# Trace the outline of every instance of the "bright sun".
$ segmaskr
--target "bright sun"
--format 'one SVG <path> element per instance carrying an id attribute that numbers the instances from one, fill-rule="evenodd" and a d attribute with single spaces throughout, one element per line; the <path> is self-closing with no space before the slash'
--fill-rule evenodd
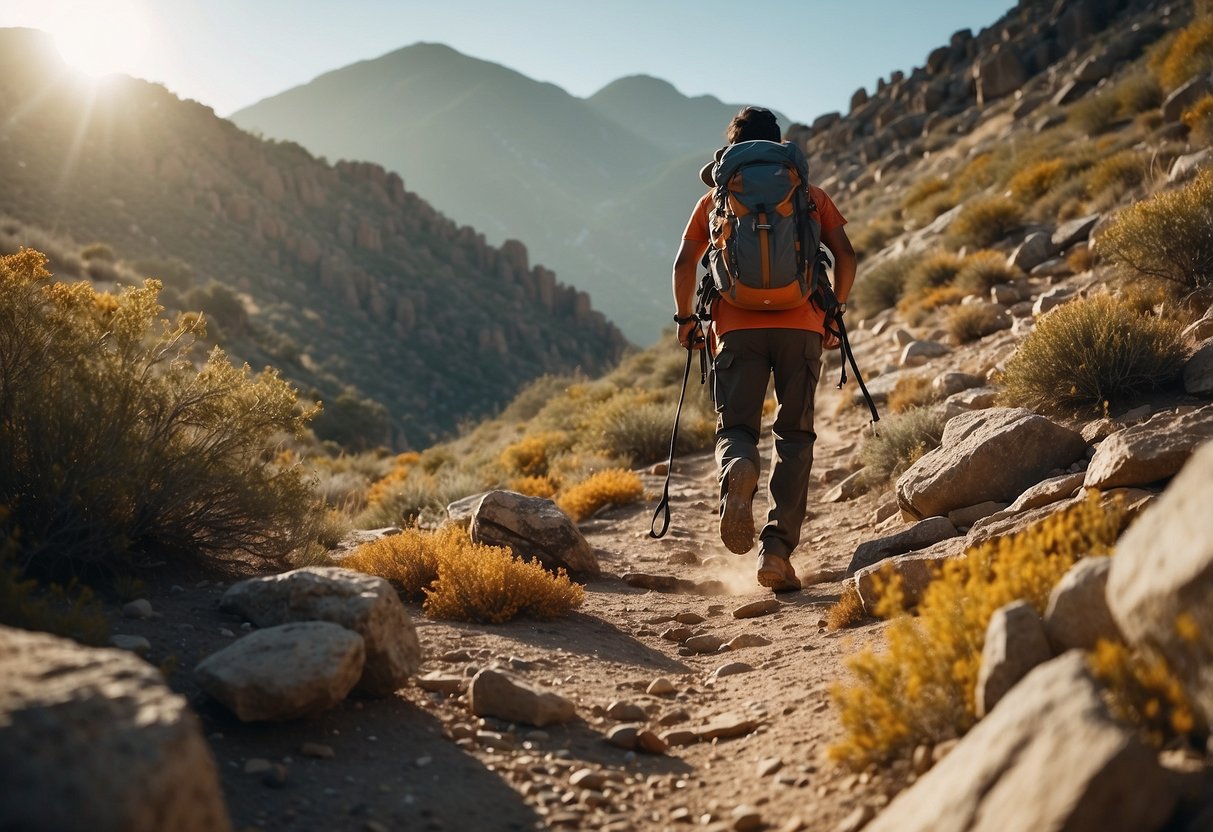
<path id="1" fill-rule="evenodd" d="M 115 72 L 137 73 L 138 63 L 148 45 L 149 33 L 147 23 L 132 3 L 115 0 L 107 3 L 85 2 L 72 4 L 69 10 L 58 19 L 53 30 L 56 45 L 62 57 L 70 66 L 93 77 L 98 77 Z"/>

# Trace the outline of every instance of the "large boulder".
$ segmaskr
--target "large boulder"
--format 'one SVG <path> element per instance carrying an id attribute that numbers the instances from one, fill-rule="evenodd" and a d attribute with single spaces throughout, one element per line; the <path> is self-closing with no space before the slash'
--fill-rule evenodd
<path id="1" fill-rule="evenodd" d="M 1183 379 L 1185 391 L 1192 395 L 1206 397 L 1213 396 L 1213 341 L 1203 345 L 1187 362 L 1183 371 Z"/>
<path id="2" fill-rule="evenodd" d="M 184 698 L 170 691 L 159 671 L 127 651 L 84 647 L 65 639 L 0 626 L 0 829 L 70 832 L 154 832 L 171 829 L 186 832 L 225 832 L 230 829 L 215 764 L 196 718 Z"/>
<path id="3" fill-rule="evenodd" d="M 1011 503 L 1026 489 L 1044 479 L 1053 470 L 1066 468 L 1083 454 L 1087 444 L 1079 434 L 1022 408 L 992 408 L 959 415 L 947 422 L 940 446 L 923 456 L 898 479 L 896 487 L 898 502 L 903 510 L 920 518 L 946 514 L 950 511 L 986 501 Z"/>
<path id="4" fill-rule="evenodd" d="M 1177 781 L 1157 763 L 1156 753 L 1139 739 L 1134 729 L 1121 723 L 1109 711 L 1081 652 L 1073 651 L 1034 669 L 938 764 L 886 807 L 864 832 L 1036 832 L 1040 830 L 1065 830 L 1069 832 L 1100 832 L 1113 829 L 1149 832 L 1161 829 L 1174 811 L 1178 796 Z"/>
<path id="5" fill-rule="evenodd" d="M 312 621 L 280 625 L 256 631 L 204 659 L 195 669 L 195 678 L 206 693 L 224 705 L 243 721 L 282 721 L 315 715 L 339 703 L 354 687 L 362 674 L 365 655 L 364 641 L 357 633 L 328 622 Z"/>
<path id="6" fill-rule="evenodd" d="M 1027 73 L 1017 53 L 1009 43 L 1003 43 L 994 46 L 989 52 L 975 64 L 974 71 L 979 106 L 983 106 L 997 99 L 1010 94 L 1021 88 L 1027 80 Z"/>
<path id="7" fill-rule="evenodd" d="M 1059 653 L 1069 649 L 1093 649 L 1100 640 L 1121 641 L 1121 635 L 1108 607 L 1106 596 L 1107 579 L 1111 568 L 1111 559 L 1106 557 L 1081 558 L 1051 591 L 1044 619 L 1045 631 L 1054 650 Z"/>
<path id="8" fill-rule="evenodd" d="M 1213 439 L 1213 404 L 1195 409 L 1180 409 L 1160 413 L 1143 422 L 1116 432 L 1099 444 L 1086 472 L 1084 487 L 1104 490 L 1124 486 L 1145 485 L 1170 478 L 1180 470 L 1198 446 Z"/>
<path id="9" fill-rule="evenodd" d="M 1159 651 L 1186 687 L 1187 693 L 1206 721 L 1213 720 L 1213 510 L 1213 443 L 1208 443 L 1196 453 L 1158 501 L 1131 526 L 1118 543 L 1107 583 L 1107 599 L 1113 617 L 1128 642 L 1151 647 Z"/>
<path id="10" fill-rule="evenodd" d="M 986 716 L 1001 699 L 1034 668 L 1054 658 L 1040 616 L 1032 606 L 1024 601 L 1018 600 L 996 610 L 988 623 L 975 692 L 975 711 L 980 718 Z"/>
<path id="11" fill-rule="evenodd" d="M 959 533 L 953 523 L 946 517 L 931 517 L 915 524 L 909 528 L 895 534 L 863 542 L 857 547 L 847 568 L 848 576 L 888 558 L 928 547 L 948 538 L 957 537 Z"/>
<path id="12" fill-rule="evenodd" d="M 1007 264 L 1027 272 L 1050 258 L 1055 250 L 1052 243 L 1052 236 L 1049 232 L 1039 231 L 1028 235 L 1021 244 L 1017 246 L 1008 258 Z"/>
<path id="13" fill-rule="evenodd" d="M 518 556 L 527 559 L 538 558 L 545 568 L 554 571 L 562 567 L 573 576 L 594 577 L 600 574 L 600 567 L 592 549 L 575 524 L 549 499 L 525 496 L 511 491 L 497 490 L 484 495 L 473 514 L 470 529 L 471 538 L 478 543 L 509 548 Z"/>
<path id="14" fill-rule="evenodd" d="M 259 627 L 270 627 L 293 622 L 326 621 L 358 633 L 365 643 L 366 661 L 356 689 L 365 695 L 384 697 L 405 686 L 409 678 L 420 667 L 421 649 L 412 620 L 391 585 L 382 578 L 351 570 L 332 567 L 306 567 L 281 574 L 242 581 L 232 586 L 221 598 L 221 608 L 241 615 Z"/>

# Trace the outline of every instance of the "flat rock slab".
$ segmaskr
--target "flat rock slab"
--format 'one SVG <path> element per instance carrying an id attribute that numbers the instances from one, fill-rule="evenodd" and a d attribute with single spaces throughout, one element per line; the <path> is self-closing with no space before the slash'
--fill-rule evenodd
<path id="1" fill-rule="evenodd" d="M 1147 645 L 1161 652 L 1206 721 L 1213 717 L 1213 509 L 1213 444 L 1207 444 L 1199 450 L 1154 505 L 1140 516 L 1119 541 L 1108 577 L 1107 598 L 1112 615 L 1128 642 L 1137 645 Z"/>
<path id="2" fill-rule="evenodd" d="M 184 697 L 170 691 L 158 670 L 127 651 L 85 647 L 67 639 L 0 626 L 0 828 L 8 830 L 59 830 L 63 832 L 156 832 L 169 829 L 185 832 L 229 832 L 230 826 L 214 761 L 198 722 Z"/>
<path id="3" fill-rule="evenodd" d="M 1084 497 L 1081 495 L 1070 499 L 1047 504 L 1038 508 L 1016 513 L 1007 510 L 997 513 L 975 523 L 966 536 L 966 545 L 970 547 L 977 546 L 988 541 L 1017 534 L 1059 512 L 1081 503 Z"/>
<path id="4" fill-rule="evenodd" d="M 385 579 L 352 570 L 330 567 L 307 567 L 280 574 L 247 580 L 235 584 L 221 597 L 220 608 L 236 613 L 262 628 L 297 622 L 318 621 L 328 622 L 358 633 L 363 638 L 366 654 L 362 675 L 357 684 L 358 692 L 371 696 L 384 697 L 405 686 L 421 663 L 421 647 L 413 624 L 397 593 Z"/>
<path id="5" fill-rule="evenodd" d="M 1085 487 L 1106 490 L 1110 488 L 1151 484 L 1174 476 L 1199 446 L 1213 439 L 1213 406 L 1205 406 L 1194 410 L 1160 413 L 1143 422 L 1112 434 L 1098 446 L 1087 470 L 1084 482 Z"/>
<path id="6" fill-rule="evenodd" d="M 913 517 L 923 518 L 946 514 L 952 510 L 986 501 L 1013 502 L 1023 491 L 1041 481 L 1053 470 L 1066 468 L 1083 454 L 1087 444 L 1079 434 L 1022 408 L 991 408 L 957 416 L 946 423 L 940 446 L 921 457 L 897 481 L 896 490 L 899 506 Z"/>
<path id="7" fill-rule="evenodd" d="M 760 722 L 756 719 L 733 713 L 729 713 L 714 718 L 695 732 L 701 741 L 710 741 L 714 739 L 725 739 L 734 738 L 746 735 L 752 732 L 759 726 Z"/>
<path id="8" fill-rule="evenodd" d="M 1082 488 L 1085 477 L 1085 471 L 1071 474 L 1065 474 L 1047 479 L 1031 487 L 1024 492 L 1010 505 L 1005 509 L 1009 516 L 1076 496 L 1079 489 Z"/>
<path id="9" fill-rule="evenodd" d="M 746 619 L 759 617 L 771 614 L 778 611 L 781 607 L 780 603 L 777 599 L 771 598 L 745 604 L 736 608 L 731 612 L 734 619 Z"/>
<path id="10" fill-rule="evenodd" d="M 206 693 L 224 705 L 243 721 L 282 721 L 317 715 L 340 702 L 354 688 L 362 674 L 366 648 L 361 636 L 335 624 L 317 621 L 286 624 L 255 631 L 204 659 L 195 669 L 195 678 Z"/>
<path id="11" fill-rule="evenodd" d="M 879 586 L 894 573 L 900 578 L 902 596 L 907 607 L 912 607 L 918 604 L 930 583 L 937 577 L 939 570 L 947 561 L 965 556 L 965 540 L 961 537 L 954 537 L 937 543 L 923 550 L 896 556 L 863 569 L 855 574 L 855 585 L 865 612 L 871 616 L 876 615 L 880 597 Z"/>
<path id="12" fill-rule="evenodd" d="M 529 685 L 498 670 L 486 668 L 480 671 L 473 677 L 469 687 L 469 706 L 474 714 L 542 727 L 567 722 L 575 716 L 575 706 L 573 702 L 557 694 Z"/>
<path id="13" fill-rule="evenodd" d="M 469 533 L 475 542 L 508 548 L 517 556 L 527 560 L 537 558 L 549 570 L 565 569 L 570 575 L 593 578 L 601 574 L 600 566 L 592 548 L 575 524 L 549 499 L 525 496 L 511 491 L 496 490 L 486 493 L 473 511 Z"/>
<path id="14" fill-rule="evenodd" d="M 853 574 L 888 558 L 928 547 L 946 539 L 958 536 L 959 532 L 947 517 L 930 517 L 899 533 L 863 542 L 857 547 L 847 568 L 847 574 Z"/>
<path id="15" fill-rule="evenodd" d="M 870 832 L 1031 832 L 1044 829 L 1078 832 L 1119 829 L 1152 832 L 1162 828 L 1173 812 L 1178 798 L 1176 780 L 1159 766 L 1155 752 L 1110 714 L 1082 653 L 1073 651 L 1032 671 L 930 771 L 890 803 L 866 829 Z"/>

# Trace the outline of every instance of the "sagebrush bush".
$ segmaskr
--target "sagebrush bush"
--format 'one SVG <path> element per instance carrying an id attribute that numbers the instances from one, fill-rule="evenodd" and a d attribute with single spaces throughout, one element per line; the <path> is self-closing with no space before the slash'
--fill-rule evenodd
<path id="1" fill-rule="evenodd" d="M 1085 178 L 1088 196 L 1095 197 L 1109 192 L 1117 197 L 1142 184 L 1145 180 L 1148 170 L 1147 160 L 1142 154 L 1130 150 L 1114 154 L 1102 160 L 1088 171 Z"/>
<path id="2" fill-rule="evenodd" d="M 452 468 L 433 474 L 417 468 L 379 493 L 378 498 L 356 519 L 359 527 L 440 523 L 446 518 L 446 508 L 450 503 L 487 489 L 489 485 L 477 473 L 457 468 Z"/>
<path id="3" fill-rule="evenodd" d="M 971 199 L 958 215 L 949 230 L 950 234 L 958 244 L 987 247 L 999 241 L 1023 225 L 1023 208 L 1017 201 L 1001 196 L 990 196 Z"/>
<path id="4" fill-rule="evenodd" d="M 892 217 L 884 216 L 864 224 L 862 228 L 857 231 L 852 239 L 853 248 L 860 259 L 873 255 L 883 249 L 888 242 L 900 234 L 904 229 L 901 223 Z"/>
<path id="5" fill-rule="evenodd" d="M 903 413 L 935 402 L 938 397 L 931 383 L 931 378 L 925 375 L 910 375 L 899 378 L 893 389 L 889 394 L 887 400 L 888 409 L 893 413 Z"/>
<path id="6" fill-rule="evenodd" d="M 1206 147 L 1213 145 L 1213 95 L 1205 95 L 1182 115 L 1182 121 L 1189 128 L 1191 141 L 1195 146 Z"/>
<path id="7" fill-rule="evenodd" d="M 560 452 L 569 449 L 570 437 L 564 431 L 548 431 L 526 436 L 509 445 L 501 452 L 500 461 L 508 473 L 526 476 L 542 476 L 547 474 L 550 459 L 554 457 Z"/>
<path id="8" fill-rule="evenodd" d="M 1007 328 L 1006 313 L 1000 306 L 987 303 L 976 303 L 957 306 L 949 311 L 946 325 L 950 336 L 958 344 L 971 343 L 1000 330 Z"/>
<path id="9" fill-rule="evenodd" d="M 1006 403 L 1057 416 L 1097 412 L 1110 405 L 1131 401 L 1133 397 L 1170 383 L 1178 376 L 1187 357 L 1178 322 L 1141 314 L 1124 301 L 1106 294 L 1099 294 L 1089 298 L 1072 301 L 1043 316 L 1006 365 L 1001 381 L 1004 387 L 1002 398 Z"/>
<path id="10" fill-rule="evenodd" d="M 894 480 L 927 452 L 939 446 L 944 426 L 942 415 L 933 408 L 922 407 L 901 413 L 881 422 L 878 434 L 866 438 L 860 453 L 860 459 L 864 466 L 863 481 L 870 486 L 879 486 Z"/>
<path id="11" fill-rule="evenodd" d="M 836 684 L 830 692 L 846 734 L 829 752 L 833 760 L 855 770 L 909 755 L 917 745 L 931 745 L 964 735 L 976 721 L 975 690 L 987 626 L 995 610 L 1015 600 L 1025 600 L 1043 614 L 1053 587 L 1080 557 L 1108 555 L 1124 524 L 1124 512 L 1118 503 L 1106 509 L 1097 495 L 1012 537 L 998 539 L 969 550 L 964 558 L 947 561 L 922 596 L 915 616 L 908 615 L 895 574 L 885 581 L 877 613 L 893 619 L 886 631 L 886 645 L 882 653 L 866 649 L 847 661 L 853 681 Z"/>
<path id="12" fill-rule="evenodd" d="M 433 531 L 411 528 L 361 547 L 342 562 L 343 566 L 386 578 L 408 597 L 424 597 L 423 610 L 429 617 L 483 623 L 502 623 L 518 616 L 549 618 L 562 615 L 583 603 L 584 589 L 568 578 L 563 569 L 554 574 L 545 570 L 537 560 L 525 561 L 512 555 L 507 549 L 474 543 L 465 529 L 457 526 L 446 526 Z"/>
<path id="13" fill-rule="evenodd" d="M 1145 275 L 1172 281 L 1192 290 L 1213 283 L 1213 170 L 1204 170 L 1193 181 L 1179 189 L 1165 192 L 1122 210 L 1108 228 L 1097 238 L 1096 247 L 1099 254 L 1108 256 L 1127 275 Z"/>
<path id="14" fill-rule="evenodd" d="M 1132 115 L 1156 110 L 1162 103 L 1165 97 L 1156 77 L 1146 72 L 1138 72 L 1116 85 L 1113 91 L 1119 105 L 1121 114 Z"/>
<path id="15" fill-rule="evenodd" d="M 298 408 L 295 392 L 270 369 L 256 377 L 234 366 L 215 348 L 200 367 L 195 364 L 195 344 L 204 332 L 197 317 L 181 316 L 174 324 L 161 320 L 155 281 L 114 295 L 96 293 L 88 283 L 52 283 L 42 255 L 29 249 L 0 259 L 0 504 L 7 505 L 22 532 L 17 563 L 37 574 L 92 567 L 114 569 L 140 554 L 153 553 L 159 559 L 201 556 L 213 559 L 249 558 L 280 563 L 315 535 L 309 515 L 317 500 L 300 464 L 276 465 L 274 450 L 283 434 L 300 434 L 312 412 Z"/>
<path id="16" fill-rule="evenodd" d="M 1067 120 L 1088 136 L 1095 136 L 1109 129 L 1120 113 L 1121 109 L 1120 101 L 1113 91 L 1102 93 L 1092 93 L 1082 98 L 1071 106 L 1067 114 Z"/>
<path id="17" fill-rule="evenodd" d="M 910 256 L 886 259 L 870 270 L 862 269 L 860 278 L 856 280 L 851 297 L 865 315 L 870 315 L 893 306 L 898 302 L 904 290 L 906 279 L 916 260 Z"/>
<path id="18" fill-rule="evenodd" d="M 985 295 L 993 285 L 1012 283 L 1025 276 L 1018 267 L 1008 263 L 1008 257 L 1000 252 L 989 250 L 980 250 L 965 257 L 963 263 L 954 280 L 956 286 L 967 293 Z"/>
<path id="19" fill-rule="evenodd" d="M 643 498 L 643 486 L 638 476 L 634 472 L 621 469 L 608 469 L 594 474 L 585 480 L 561 493 L 555 502 L 573 521 L 581 521 L 607 505 L 624 505 L 636 502 Z"/>
<path id="20" fill-rule="evenodd" d="M 511 480 L 507 484 L 508 489 L 527 496 L 546 498 L 550 498 L 555 495 L 557 488 L 555 483 L 546 475 L 540 476 L 527 476 L 517 477 Z"/>
<path id="21" fill-rule="evenodd" d="M 925 294 L 931 290 L 951 284 L 963 266 L 963 259 L 950 251 L 938 250 L 927 254 L 919 258 L 907 276 L 903 294 L 904 299 L 914 300 L 918 296 Z"/>
<path id="22" fill-rule="evenodd" d="M 1171 41 L 1168 48 L 1152 63 L 1162 86 L 1169 91 L 1182 85 L 1195 75 L 1213 73 L 1213 19 L 1204 18 L 1195 20 L 1184 29 Z"/>
<path id="23" fill-rule="evenodd" d="M 1033 203 L 1042 197 L 1054 187 L 1062 182 L 1066 173 L 1066 165 L 1062 159 L 1053 158 L 1028 165 L 1014 174 L 1008 182 L 1008 187 L 1013 197 L 1025 203 Z"/>

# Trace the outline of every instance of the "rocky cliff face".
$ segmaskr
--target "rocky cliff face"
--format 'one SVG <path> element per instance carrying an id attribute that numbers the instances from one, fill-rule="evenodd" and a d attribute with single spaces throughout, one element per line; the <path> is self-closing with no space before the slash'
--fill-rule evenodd
<path id="1" fill-rule="evenodd" d="M 406 188 L 401 178 L 375 164 L 346 162 L 331 165 L 293 144 L 264 141 L 241 131 L 200 104 L 180 101 L 162 88 L 130 79 L 113 79 L 94 89 L 83 86 L 47 56 L 44 40 L 20 29 L 0 32 L 0 105 L 9 115 L 0 127 L 5 212 L 19 221 L 83 241 L 104 240 L 126 261 L 178 258 L 192 267 L 194 287 L 214 279 L 239 291 L 250 314 L 245 336 L 224 342 L 252 363 L 275 363 L 304 388 L 330 400 L 347 386 L 387 406 L 397 445 L 418 445 L 452 431 L 458 421 L 482 415 L 508 400 L 522 383 L 546 372 L 601 371 L 616 361 L 626 343 L 619 331 L 591 306 L 588 296 L 557 281 L 555 273 L 531 263 L 521 242 L 492 247 L 475 229 L 452 222 Z"/>

